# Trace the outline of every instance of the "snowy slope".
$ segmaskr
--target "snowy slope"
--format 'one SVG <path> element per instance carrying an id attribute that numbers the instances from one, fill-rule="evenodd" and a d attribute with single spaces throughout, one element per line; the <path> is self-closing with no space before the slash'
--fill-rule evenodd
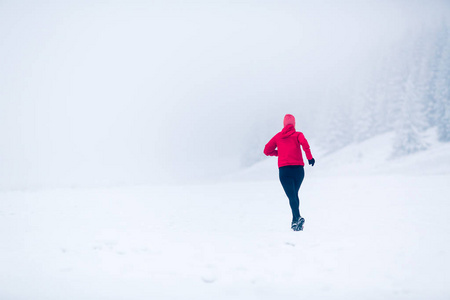
<path id="1" fill-rule="evenodd" d="M 437 139 L 436 128 L 428 130 L 425 134 L 425 139 L 428 145 L 427 150 L 418 152 L 410 155 L 397 157 L 393 155 L 392 145 L 395 137 L 392 132 L 377 136 L 359 144 L 353 144 L 346 147 L 337 152 L 323 157 L 323 167 L 321 166 L 320 170 L 327 173 L 340 174 L 344 173 L 349 175 L 374 174 L 407 174 L 411 175 L 434 174 L 450 174 L 450 143 L 440 143 Z"/>
<path id="2" fill-rule="evenodd" d="M 324 153 L 321 149 L 311 145 L 312 152 L 316 160 L 316 164 L 314 168 L 306 167 L 305 170 L 308 174 L 320 176 L 330 176 L 343 175 L 348 176 L 371 175 L 390 175 L 394 174 L 411 175 L 425 175 L 450 174 L 450 143 L 442 143 L 437 140 L 436 128 L 428 130 L 425 134 L 425 139 L 428 145 L 427 150 L 419 152 L 406 156 L 397 157 L 393 156 L 392 145 L 395 137 L 393 132 L 386 133 L 367 140 L 361 143 L 352 144 L 332 153 Z M 277 174 L 273 175 L 273 169 L 277 167 L 276 158 L 268 158 L 263 161 L 255 165 L 236 174 L 232 174 L 225 177 L 226 180 L 269 180 L 276 179 Z M 306 159 L 303 153 L 305 163 Z"/>
<path id="3" fill-rule="evenodd" d="M 386 135 L 357 146 L 353 145 L 333 155 L 343 161 L 335 164 L 332 155 L 322 157 L 314 168 L 307 167 L 307 175 L 300 192 L 302 215 L 306 218 L 305 232 L 290 231 L 290 208 L 277 178 L 276 160 L 268 160 L 225 181 L 207 184 L 97 189 L 66 189 L 23 192 L 4 192 L 0 194 L 0 267 L 0 300 L 107 299 L 279 299 L 283 297 L 313 299 L 448 299 L 450 295 L 450 234 L 449 169 L 446 165 L 447 145 L 435 145 L 425 152 L 392 164 L 387 159 L 382 166 L 391 166 L 392 170 L 378 169 L 373 159 L 387 153 L 383 145 L 390 137 Z M 411 172 L 417 164 L 425 169 L 425 160 L 434 174 Z M 358 160 L 349 159 L 359 152 L 366 153 Z M 445 166 L 441 169 L 432 163 L 435 158 Z"/>

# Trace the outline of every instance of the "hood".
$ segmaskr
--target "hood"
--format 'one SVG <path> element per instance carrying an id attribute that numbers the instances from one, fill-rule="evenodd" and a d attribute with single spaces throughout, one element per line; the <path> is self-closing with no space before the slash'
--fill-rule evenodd
<path id="1" fill-rule="evenodd" d="M 290 124 L 288 125 L 286 125 L 281 132 L 281 136 L 282 138 L 286 138 L 290 136 L 296 132 L 294 125 Z"/>
<path id="2" fill-rule="evenodd" d="M 288 126 L 286 125 L 292 124 L 295 128 L 295 118 L 294 116 L 290 114 L 286 114 L 283 121 L 283 126 Z"/>

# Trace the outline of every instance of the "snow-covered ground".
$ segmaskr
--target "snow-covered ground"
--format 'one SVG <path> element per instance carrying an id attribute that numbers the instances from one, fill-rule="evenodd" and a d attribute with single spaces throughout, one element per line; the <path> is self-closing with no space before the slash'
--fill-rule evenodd
<path id="1" fill-rule="evenodd" d="M 285 298 L 308 299 L 450 299 L 450 165 L 450 146 L 431 141 L 429 150 L 402 159 L 390 159 L 387 145 L 392 137 L 388 134 L 357 145 L 353 145 L 326 157 L 316 153 L 317 163 L 314 168 L 306 167 L 306 178 L 300 191 L 301 211 L 306 220 L 304 232 L 291 232 L 290 227 L 291 216 L 288 201 L 278 181 L 275 159 L 268 159 L 249 169 L 214 183 L 87 189 L 63 189 L 4 192 L 0 193 L 0 300 L 105 299 L 279 299 Z"/>

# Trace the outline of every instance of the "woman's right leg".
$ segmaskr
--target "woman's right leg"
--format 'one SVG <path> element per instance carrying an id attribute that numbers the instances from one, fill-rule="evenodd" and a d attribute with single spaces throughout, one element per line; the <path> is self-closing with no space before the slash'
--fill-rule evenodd
<path id="1" fill-rule="evenodd" d="M 298 172 L 295 173 L 294 183 L 295 185 L 295 192 L 297 207 L 299 207 L 299 190 L 303 181 L 305 175 L 303 166 L 302 166 L 298 168 Z M 299 217 L 301 217 L 300 211 L 299 213 Z"/>

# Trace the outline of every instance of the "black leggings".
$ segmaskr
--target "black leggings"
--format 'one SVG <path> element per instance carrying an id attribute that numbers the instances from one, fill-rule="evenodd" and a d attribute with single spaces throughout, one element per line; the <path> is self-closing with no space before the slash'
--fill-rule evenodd
<path id="1" fill-rule="evenodd" d="M 286 194 L 289 199 L 289 201 L 293 216 L 293 221 L 297 221 L 300 217 L 298 192 L 304 178 L 304 168 L 300 164 L 295 166 L 285 166 L 279 168 L 279 175 L 280 181 Z"/>

